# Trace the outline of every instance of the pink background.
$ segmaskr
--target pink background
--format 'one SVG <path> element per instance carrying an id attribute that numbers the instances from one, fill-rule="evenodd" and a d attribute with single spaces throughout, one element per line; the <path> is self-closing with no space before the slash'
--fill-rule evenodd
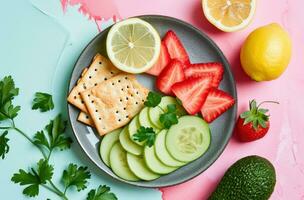
<path id="1" fill-rule="evenodd" d="M 190 23 L 209 35 L 220 47 L 230 62 L 237 83 L 238 97 L 238 109 L 241 113 L 247 108 L 249 99 L 264 100 L 272 100 L 279 101 L 281 105 L 267 105 L 270 110 L 271 118 L 271 127 L 269 133 L 261 140 L 249 143 L 241 143 L 233 136 L 224 152 L 220 157 L 209 169 L 199 176 L 181 185 L 161 189 L 164 200 L 197 200 L 206 199 L 215 187 L 228 167 L 237 160 L 248 155 L 259 155 L 268 158 L 275 166 L 277 174 L 277 183 L 271 199 L 277 200 L 281 199 L 304 200 L 304 125 L 303 114 L 304 92 L 303 88 L 304 84 L 303 56 L 304 48 L 304 15 L 303 10 L 304 4 L 303 0 L 276 0 L 258 1 L 253 23 L 243 31 L 232 33 L 225 33 L 218 30 L 208 23 L 203 15 L 201 7 L 201 1 L 197 0 L 153 0 L 147 1 L 139 0 L 62 0 L 63 9 L 80 3 L 79 11 L 89 15 L 90 19 L 103 23 L 102 19 L 119 18 L 125 18 L 136 15 L 149 14 L 158 14 L 167 15 L 178 18 Z M 239 57 L 240 47 L 246 37 L 253 29 L 275 21 L 282 25 L 291 35 L 293 43 L 293 53 L 291 62 L 287 70 L 279 79 L 269 82 L 254 82 L 245 75 L 240 66 Z"/>

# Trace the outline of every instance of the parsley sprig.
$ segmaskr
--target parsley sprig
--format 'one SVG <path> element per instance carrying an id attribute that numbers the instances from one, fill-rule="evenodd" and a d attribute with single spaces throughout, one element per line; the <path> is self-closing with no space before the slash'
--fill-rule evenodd
<path id="1" fill-rule="evenodd" d="M 114 194 L 110 192 L 110 187 L 109 187 L 105 185 L 100 185 L 97 190 L 93 189 L 88 193 L 87 200 L 117 200 L 117 198 Z"/>
<path id="2" fill-rule="evenodd" d="M 146 101 L 144 103 L 145 106 L 150 107 L 154 107 L 158 106 L 161 101 L 162 96 L 161 95 L 161 94 L 154 92 L 150 91 L 148 94 Z"/>
<path id="3" fill-rule="evenodd" d="M 8 144 L 9 138 L 7 138 L 8 131 L 4 131 L 0 137 L 0 156 L 3 160 L 5 157 L 5 153 L 6 155 L 9 151 L 9 146 Z"/>
<path id="4" fill-rule="evenodd" d="M 35 99 L 34 97 L 32 109 L 34 110 L 38 109 L 42 112 L 45 112 L 54 109 L 54 104 L 52 99 L 52 95 L 51 95 L 47 93 L 40 92 L 36 92 L 35 95 Z"/>
<path id="5" fill-rule="evenodd" d="M 167 106 L 167 111 L 162 114 L 161 114 L 159 119 L 161 123 L 162 123 L 164 127 L 168 129 L 173 125 L 178 123 L 178 119 L 177 108 L 175 104 L 170 104 L 168 105 Z"/>
<path id="6" fill-rule="evenodd" d="M 78 166 L 75 164 L 69 164 L 62 174 L 61 181 L 63 184 L 60 190 L 60 186 L 56 186 L 52 179 L 54 172 L 54 166 L 49 161 L 53 151 L 57 149 L 62 150 L 69 149 L 71 145 L 72 141 L 70 137 L 66 137 L 64 133 L 66 128 L 66 121 L 62 119 L 61 114 L 58 115 L 46 125 L 44 130 L 37 131 L 33 139 L 23 131 L 17 127 L 14 120 L 20 110 L 20 106 L 14 106 L 12 102 L 14 98 L 19 94 L 19 89 L 15 87 L 15 84 L 11 76 L 5 76 L 0 82 L 0 123 L 4 122 L 7 126 L 0 126 L 0 130 L 5 130 L 0 136 L 0 158 L 4 159 L 9 150 L 8 140 L 9 141 L 8 135 L 10 130 L 16 131 L 26 138 L 31 143 L 42 153 L 43 158 L 37 162 L 36 167 L 33 167 L 28 170 L 20 169 L 12 176 L 11 180 L 15 183 L 25 187 L 23 190 L 23 194 L 30 197 L 38 196 L 40 187 L 43 187 L 56 194 L 64 200 L 68 200 L 66 193 L 71 187 L 76 187 L 78 191 L 83 190 L 86 188 L 91 175 L 87 168 L 83 166 Z M 42 111 L 46 111 L 54 108 L 51 95 L 44 95 L 47 93 L 37 93 L 39 98 L 34 100 L 34 104 L 32 110 L 38 108 Z M 95 190 L 91 190 L 87 197 L 92 196 L 97 200 L 113 200 L 117 199 L 113 193 L 109 193 L 109 187 L 103 186 L 98 189 L 95 195 Z"/>
<path id="7" fill-rule="evenodd" d="M 136 131 L 138 132 L 133 135 L 133 140 L 135 141 L 144 142 L 146 146 L 152 147 L 154 145 L 156 137 L 156 134 L 152 127 L 148 127 L 140 126 L 140 128 Z"/>

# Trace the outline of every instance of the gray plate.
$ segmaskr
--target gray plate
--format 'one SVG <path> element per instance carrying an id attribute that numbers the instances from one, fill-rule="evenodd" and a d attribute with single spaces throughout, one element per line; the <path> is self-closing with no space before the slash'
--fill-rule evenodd
<path id="1" fill-rule="evenodd" d="M 187 165 L 170 174 L 153 181 L 146 181 L 134 182 L 126 181 L 116 176 L 102 161 L 99 156 L 98 150 L 100 138 L 94 130 L 76 121 L 79 110 L 70 105 L 68 106 L 69 118 L 73 131 L 80 145 L 89 158 L 102 170 L 112 177 L 126 183 L 133 185 L 145 187 L 161 187 L 175 185 L 186 181 L 198 175 L 207 169 L 220 155 L 223 151 L 231 136 L 236 118 L 237 108 L 236 104 L 229 110 L 211 124 L 212 139 L 210 147 L 203 156 Z M 170 29 L 175 31 L 182 41 L 190 57 L 192 63 L 216 61 L 223 63 L 225 68 L 225 74 L 220 86 L 221 89 L 231 94 L 236 100 L 237 98 L 235 83 L 229 64 L 221 51 L 218 47 L 208 36 L 189 24 L 174 18 L 163 16 L 139 16 L 153 25 L 162 36 Z M 83 68 L 89 65 L 96 52 L 105 55 L 105 40 L 109 29 L 105 29 L 94 38 L 83 51 L 76 63 L 70 79 L 69 91 L 72 89 L 80 75 Z M 152 89 L 154 80 L 151 76 L 140 76 L 139 81 L 143 84 Z"/>

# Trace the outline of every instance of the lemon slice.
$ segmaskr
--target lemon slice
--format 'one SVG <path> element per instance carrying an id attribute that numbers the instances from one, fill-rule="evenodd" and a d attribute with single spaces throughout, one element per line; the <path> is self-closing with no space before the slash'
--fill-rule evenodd
<path id="1" fill-rule="evenodd" d="M 227 32 L 231 32 L 239 30 L 245 28 L 251 21 L 254 15 L 256 6 L 256 0 L 202 0 L 202 4 L 204 13 L 209 22 L 221 30 Z"/>
<path id="2" fill-rule="evenodd" d="M 160 53 L 160 38 L 158 32 L 154 29 L 152 25 L 147 22 L 137 18 L 131 18 L 126 20 L 119 22 L 112 26 L 108 34 L 106 43 L 108 56 L 112 63 L 118 68 L 123 71 L 131 73 L 141 73 L 146 71 L 152 67 L 157 61 Z"/>

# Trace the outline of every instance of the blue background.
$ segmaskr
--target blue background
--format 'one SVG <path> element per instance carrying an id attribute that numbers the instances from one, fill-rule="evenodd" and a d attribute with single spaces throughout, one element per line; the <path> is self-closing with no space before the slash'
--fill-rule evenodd
<path id="1" fill-rule="evenodd" d="M 66 107 L 66 97 L 67 87 L 71 71 L 76 60 L 83 48 L 98 32 L 95 22 L 88 19 L 77 11 L 77 6 L 74 8 L 69 8 L 65 14 L 62 11 L 59 0 L 34 0 L 30 1 L 22 0 L 1 1 L 0 24 L 0 79 L 7 75 L 12 75 L 16 84 L 20 89 L 20 94 L 14 101 L 14 105 L 21 105 L 21 110 L 16 120 L 16 125 L 30 136 L 34 135 L 36 131 L 43 129 L 47 122 L 61 112 L 65 118 L 67 118 Z M 55 165 L 54 182 L 60 185 L 60 179 L 63 169 L 70 163 L 87 166 L 92 173 L 92 177 L 87 189 L 79 193 L 73 188 L 66 194 L 71 199 L 85 199 L 89 190 L 97 187 L 101 184 L 106 184 L 110 186 L 113 192 L 117 194 L 118 198 L 122 200 L 134 200 L 138 199 L 153 200 L 161 199 L 161 193 L 155 189 L 147 189 L 130 186 L 116 181 L 109 177 L 96 167 L 86 156 L 80 148 L 72 134 L 69 125 L 66 134 L 73 138 L 74 142 L 70 150 L 54 152 L 50 162 Z M 10 181 L 13 174 L 17 172 L 20 168 L 27 169 L 33 166 L 41 158 L 41 154 L 26 140 L 18 133 L 11 131 L 8 136 L 9 138 L 10 151 L 4 160 L 0 160 L 0 199 L 18 200 L 23 199 L 29 199 L 22 194 L 23 187 L 20 186 Z M 31 104 L 35 91 L 47 92 L 53 94 L 53 98 L 55 103 L 55 109 L 46 113 L 31 110 Z M 60 199 L 57 196 L 41 187 L 39 196 L 32 199 Z M 109 20 L 108 24 L 113 23 Z"/>

